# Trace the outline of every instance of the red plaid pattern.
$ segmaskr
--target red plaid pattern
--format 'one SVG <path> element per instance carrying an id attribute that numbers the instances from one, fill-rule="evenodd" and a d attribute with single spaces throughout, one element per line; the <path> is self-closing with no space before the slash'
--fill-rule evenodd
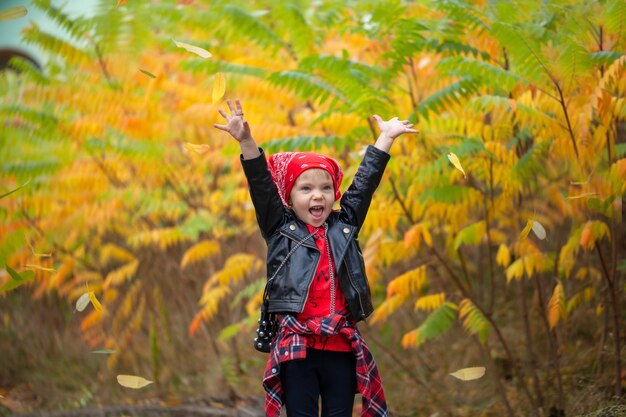
<path id="1" fill-rule="evenodd" d="M 388 417 L 389 414 L 379 373 L 373 357 L 366 343 L 355 326 L 343 316 L 338 314 L 334 314 L 327 317 L 312 318 L 303 323 L 298 321 L 292 315 L 286 315 L 281 318 L 279 333 L 273 344 L 264 374 L 263 383 L 265 391 L 265 413 L 267 417 L 279 417 L 283 401 L 283 389 L 280 378 L 280 364 L 286 361 L 306 358 L 307 336 L 312 335 L 330 336 L 339 334 L 344 336 L 349 342 L 356 359 L 357 389 L 362 397 L 362 404 L 361 417 Z"/>

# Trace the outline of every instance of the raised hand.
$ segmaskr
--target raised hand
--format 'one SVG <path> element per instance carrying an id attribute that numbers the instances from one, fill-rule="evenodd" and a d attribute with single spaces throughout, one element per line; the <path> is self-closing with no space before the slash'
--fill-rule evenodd
<path id="1" fill-rule="evenodd" d="M 219 109 L 219 113 L 227 120 L 227 124 L 219 124 L 215 123 L 213 127 L 227 132 L 239 142 L 250 140 L 252 139 L 250 127 L 248 123 L 244 118 L 244 115 L 241 104 L 239 100 L 235 100 L 235 107 L 230 100 L 226 101 L 231 113 L 230 117 L 224 110 Z"/>
<path id="2" fill-rule="evenodd" d="M 381 117 L 377 115 L 373 115 L 372 117 L 377 121 L 382 136 L 383 134 L 392 140 L 403 134 L 408 133 L 414 133 L 416 134 L 420 132 L 412 127 L 414 125 L 407 120 L 400 120 L 397 116 L 385 122 Z"/>

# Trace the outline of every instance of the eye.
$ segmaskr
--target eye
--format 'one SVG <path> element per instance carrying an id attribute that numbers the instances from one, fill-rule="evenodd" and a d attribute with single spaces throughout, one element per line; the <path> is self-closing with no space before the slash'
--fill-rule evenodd
<path id="1" fill-rule="evenodd" d="M 329 185 L 327 185 L 323 187 L 323 190 L 326 191 L 332 191 L 333 189 L 333 187 Z"/>
<path id="2" fill-rule="evenodd" d="M 310 187 L 308 186 L 304 186 L 300 187 L 300 190 L 303 191 L 309 191 L 310 189 Z"/>

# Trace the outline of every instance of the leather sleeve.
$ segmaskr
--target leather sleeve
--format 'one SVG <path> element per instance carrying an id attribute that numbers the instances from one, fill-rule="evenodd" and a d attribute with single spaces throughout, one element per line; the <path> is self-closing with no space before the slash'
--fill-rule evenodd
<path id="1" fill-rule="evenodd" d="M 361 163 L 350 186 L 343 195 L 340 202 L 342 215 L 347 217 L 347 221 L 357 227 L 357 233 L 361 227 L 367 214 L 373 195 L 381 180 L 390 157 L 388 153 L 369 145 Z"/>
<path id="2" fill-rule="evenodd" d="M 281 223 L 285 214 L 285 209 L 279 196 L 277 188 L 270 174 L 265 154 L 263 150 L 259 148 L 261 155 L 256 158 L 250 159 L 244 159 L 240 156 L 241 163 L 248 183 L 249 192 L 255 209 L 257 221 L 262 235 L 266 241 Z"/>

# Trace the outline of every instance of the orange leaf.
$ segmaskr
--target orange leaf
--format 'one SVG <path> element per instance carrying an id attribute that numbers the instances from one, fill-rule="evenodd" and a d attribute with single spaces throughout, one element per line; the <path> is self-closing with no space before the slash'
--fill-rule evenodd
<path id="1" fill-rule="evenodd" d="M 581 234 L 580 243 L 581 246 L 585 248 L 590 249 L 590 242 L 593 242 L 593 235 L 592 224 L 593 223 L 590 222 L 586 223 Z"/>
<path id="2" fill-rule="evenodd" d="M 116 8 L 118 8 L 122 6 L 127 3 L 128 0 L 118 0 L 118 4 L 117 2 Z"/>

